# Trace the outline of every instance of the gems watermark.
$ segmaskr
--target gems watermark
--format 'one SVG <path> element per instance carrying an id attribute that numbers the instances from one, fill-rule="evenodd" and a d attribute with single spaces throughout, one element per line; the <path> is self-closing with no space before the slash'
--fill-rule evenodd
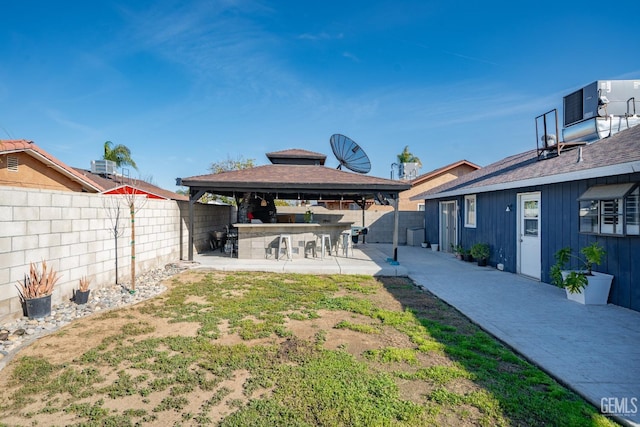
<path id="1" fill-rule="evenodd" d="M 603 414 L 615 416 L 633 416 L 638 414 L 639 403 L 637 397 L 624 397 L 620 398 L 616 397 L 603 397 L 600 401 L 600 409 Z"/>

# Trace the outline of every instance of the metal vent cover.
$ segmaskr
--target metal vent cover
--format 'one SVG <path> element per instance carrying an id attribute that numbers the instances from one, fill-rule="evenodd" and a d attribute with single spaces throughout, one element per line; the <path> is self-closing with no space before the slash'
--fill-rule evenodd
<path id="1" fill-rule="evenodd" d="M 564 127 L 569 125 L 583 120 L 583 94 L 584 90 L 581 89 L 573 93 L 564 97 Z"/>
<path id="2" fill-rule="evenodd" d="M 12 156 L 8 156 L 7 159 L 7 169 L 10 171 L 17 172 L 18 170 L 19 160 L 18 162 L 18 157 Z"/>

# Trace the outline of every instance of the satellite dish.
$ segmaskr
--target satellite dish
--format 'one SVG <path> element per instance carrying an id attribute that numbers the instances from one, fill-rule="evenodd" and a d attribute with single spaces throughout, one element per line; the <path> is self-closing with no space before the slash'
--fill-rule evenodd
<path id="1" fill-rule="evenodd" d="M 371 170 L 371 164 L 369 158 L 361 147 L 355 142 L 346 136 L 339 134 L 335 134 L 330 137 L 330 144 L 334 154 L 339 162 L 337 169 L 342 169 L 342 165 L 354 172 L 365 174 Z"/>

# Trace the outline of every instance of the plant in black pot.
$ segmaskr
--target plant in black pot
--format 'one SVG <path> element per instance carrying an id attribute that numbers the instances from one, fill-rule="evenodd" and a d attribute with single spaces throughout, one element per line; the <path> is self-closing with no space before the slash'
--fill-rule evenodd
<path id="1" fill-rule="evenodd" d="M 470 252 L 471 256 L 477 261 L 478 266 L 486 266 L 490 255 L 490 248 L 488 244 L 484 243 L 476 243 L 471 247 Z"/>
<path id="2" fill-rule="evenodd" d="M 30 270 L 29 275 L 25 275 L 24 281 L 18 281 L 19 286 L 17 286 L 21 298 L 24 304 L 27 316 L 31 319 L 42 318 L 50 315 L 51 311 L 51 297 L 55 283 L 59 280 L 59 276 L 53 268 L 49 269 L 46 262 L 43 259 L 41 270 L 34 263 L 30 263 Z"/>
<path id="3" fill-rule="evenodd" d="M 462 260 L 463 258 L 464 249 L 462 245 L 456 245 L 450 244 L 451 249 L 454 256 L 458 259 Z"/>
<path id="4" fill-rule="evenodd" d="M 600 264 L 606 253 L 603 247 L 598 242 L 594 242 L 589 245 L 584 247 L 580 250 L 581 256 L 573 255 L 571 247 L 566 247 L 559 250 L 554 254 L 556 262 L 551 268 L 550 273 L 552 283 L 566 290 L 567 297 L 572 300 L 585 304 L 606 304 L 607 302 L 613 276 L 603 273 L 595 272 L 592 270 L 594 265 Z M 572 260 L 577 261 L 579 266 L 575 269 L 567 270 L 566 267 Z"/>
<path id="5" fill-rule="evenodd" d="M 75 291 L 74 300 L 78 305 L 87 304 L 90 292 L 89 285 L 91 280 L 84 276 L 79 279 L 79 289 Z"/>

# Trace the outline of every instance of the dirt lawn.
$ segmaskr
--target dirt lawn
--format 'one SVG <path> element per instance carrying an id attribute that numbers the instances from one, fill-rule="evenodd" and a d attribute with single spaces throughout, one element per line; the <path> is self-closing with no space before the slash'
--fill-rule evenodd
<path id="1" fill-rule="evenodd" d="M 0 425 L 16 426 L 85 425 L 106 425 L 104 417 L 111 417 L 109 425 L 214 425 L 255 400 L 273 395 L 276 383 L 253 379 L 251 368 L 243 365 L 227 368 L 202 359 L 184 371 L 198 377 L 194 388 L 189 379 L 162 387 L 162 363 L 172 358 L 188 357 L 191 350 L 180 351 L 177 344 L 165 344 L 162 339 L 202 338 L 203 322 L 185 318 L 192 314 L 203 315 L 221 309 L 223 300 L 233 301 L 247 297 L 251 291 L 238 280 L 213 296 L 207 293 L 207 285 L 227 283 L 232 274 L 186 271 L 166 281 L 168 291 L 150 301 L 80 319 L 23 349 L 3 371 L 0 380 Z M 261 333 L 249 338 L 241 327 L 256 327 L 268 322 L 252 309 L 239 316 L 235 313 L 220 316 L 205 336 L 217 353 L 222 347 L 239 351 L 258 347 L 278 349 L 270 357 L 277 357 L 282 364 L 295 365 L 310 343 L 319 341 L 324 349 L 345 351 L 377 372 L 394 373 L 402 370 L 406 375 L 394 376 L 400 398 L 421 405 L 430 405 L 433 400 L 427 397 L 444 385 L 436 381 L 412 378 L 412 374 L 432 368 L 455 368 L 459 365 L 434 343 L 434 351 L 416 351 L 416 340 L 396 325 L 354 310 L 319 308 L 306 315 L 304 310 L 284 310 L 278 317 L 277 333 Z M 420 291 L 406 278 L 367 278 L 361 290 L 357 284 L 340 285 L 330 293 L 332 298 L 364 296 L 379 313 L 411 313 L 419 318 L 424 316 L 462 335 L 474 336 L 479 331 L 468 319 L 427 292 Z M 431 418 L 436 425 L 466 426 L 507 423 L 508 417 L 489 415 L 481 406 L 460 401 L 457 405 L 445 404 Z M 469 395 L 483 392 L 482 387 L 469 376 L 460 375 L 445 382 L 448 392 Z M 384 360 L 370 355 L 385 349 L 409 349 L 416 360 Z M 40 369 L 58 375 L 46 387 L 38 387 L 34 372 Z M 48 361 L 46 368 L 20 366 L 19 360 L 25 357 Z M 153 342 L 162 353 L 154 353 L 147 362 L 142 355 L 147 351 L 135 346 Z M 503 360 L 498 368 L 502 371 L 520 371 L 528 368 Z M 274 280 L 272 275 L 251 272 L 251 280 Z M 59 391 L 60 382 L 78 382 L 77 388 Z M 191 311 L 168 315 L 165 306 L 178 310 L 184 307 L 194 307 Z M 347 327 L 336 327 L 345 323 L 371 329 L 372 333 Z M 207 284 L 195 286 L 186 294 L 177 292 L 200 281 Z M 25 382 L 33 382 L 33 389 L 25 389 Z M 283 297 L 273 297 L 276 303 Z M 528 425 L 520 420 L 515 424 Z M 263 303 L 269 297 L 261 296 Z"/>

